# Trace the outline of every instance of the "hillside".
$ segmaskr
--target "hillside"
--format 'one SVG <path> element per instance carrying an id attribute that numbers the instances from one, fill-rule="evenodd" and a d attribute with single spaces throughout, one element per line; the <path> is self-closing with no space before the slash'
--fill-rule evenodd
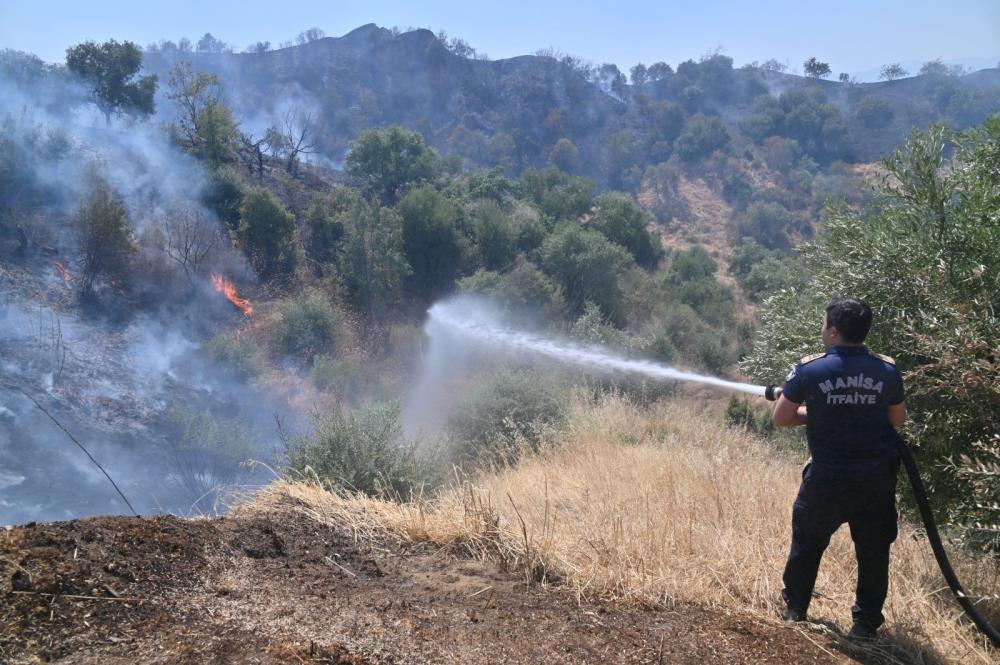
<path id="1" fill-rule="evenodd" d="M 625 78 L 610 81 L 577 58 L 528 55 L 495 61 L 459 56 L 427 29 L 400 33 L 369 24 L 338 38 L 328 37 L 275 51 L 237 54 L 160 50 L 147 52 L 144 66 L 166 83 L 171 68 L 177 61 L 190 61 L 196 70 L 219 74 L 230 101 L 242 121 L 262 130 L 292 107 L 314 115 L 317 141 L 325 158 L 339 164 L 352 140 L 366 127 L 396 124 L 419 131 L 430 145 L 443 152 L 459 155 L 475 166 L 501 165 L 511 173 L 560 161 L 556 147 L 560 139 L 571 141 L 579 155 L 565 164 L 600 183 L 618 188 L 635 181 L 632 168 L 640 171 L 667 159 L 685 119 L 700 113 L 721 118 L 735 138 L 758 139 L 740 125 L 754 114 L 754 104 L 761 95 L 803 94 L 835 107 L 838 117 L 826 123 L 822 107 L 804 108 L 786 130 L 774 126 L 773 133 L 799 140 L 808 154 L 822 163 L 837 159 L 870 163 L 897 147 L 911 126 L 923 127 L 932 122 L 946 122 L 960 129 L 982 121 L 1000 96 L 1000 70 L 986 70 L 962 76 L 922 76 L 872 83 L 846 83 L 807 78 L 748 66 L 734 69 L 730 58 L 718 54 L 682 63 L 653 80 L 627 83 Z M 866 113 L 858 107 L 865 98 L 878 103 Z"/>

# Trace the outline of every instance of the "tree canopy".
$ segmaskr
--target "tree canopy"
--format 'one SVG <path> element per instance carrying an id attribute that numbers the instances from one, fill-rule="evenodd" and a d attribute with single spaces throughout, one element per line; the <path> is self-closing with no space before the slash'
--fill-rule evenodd
<path id="1" fill-rule="evenodd" d="M 386 203 L 395 203 L 407 185 L 424 182 L 432 178 L 436 171 L 436 154 L 426 146 L 420 134 L 397 126 L 387 128 L 367 130 L 353 143 L 346 161 L 346 168 L 349 173 L 365 182 L 368 189 Z"/>
<path id="2" fill-rule="evenodd" d="M 66 59 L 67 68 L 90 86 L 91 98 L 105 116 L 106 123 L 110 124 L 112 115 L 126 115 L 147 116 L 153 113 L 157 79 L 155 75 L 136 77 L 142 66 L 142 53 L 136 45 L 129 41 L 119 42 L 114 39 L 100 44 L 88 41 L 68 49 Z"/>

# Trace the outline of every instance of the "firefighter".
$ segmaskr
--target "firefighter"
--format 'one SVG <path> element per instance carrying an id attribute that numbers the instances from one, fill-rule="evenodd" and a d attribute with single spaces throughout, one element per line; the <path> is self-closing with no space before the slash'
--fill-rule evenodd
<path id="1" fill-rule="evenodd" d="M 802 482 L 792 510 L 792 543 L 783 576 L 783 618 L 795 622 L 805 621 L 822 556 L 834 532 L 846 521 L 854 544 L 858 571 L 851 637 L 873 639 L 884 620 L 882 609 L 887 594 L 890 545 L 898 535 L 895 498 L 898 461 L 896 429 L 907 419 L 902 378 L 891 358 L 870 352 L 863 344 L 872 324 L 872 311 L 865 302 L 847 297 L 828 301 L 823 317 L 821 335 L 826 351 L 803 358 L 789 372 L 773 413 L 773 423 L 779 427 L 805 426 L 811 459 L 803 471 Z"/>

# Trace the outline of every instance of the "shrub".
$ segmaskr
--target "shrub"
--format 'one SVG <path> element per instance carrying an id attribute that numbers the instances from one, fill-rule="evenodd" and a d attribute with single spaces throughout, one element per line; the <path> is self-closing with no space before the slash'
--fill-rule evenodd
<path id="1" fill-rule="evenodd" d="M 135 251 L 132 231 L 128 222 L 125 209 L 109 188 L 103 184 L 96 187 L 80 213 L 83 231 L 81 245 L 83 257 L 83 271 L 82 275 L 84 288 L 90 289 L 98 278 L 119 282 L 126 279 L 132 255 Z"/>
<path id="2" fill-rule="evenodd" d="M 229 487 L 239 484 L 249 475 L 243 463 L 253 457 L 258 451 L 254 429 L 239 418 L 223 418 L 206 411 L 193 410 L 186 407 L 173 407 L 166 413 L 167 425 L 173 429 L 173 436 L 169 437 L 171 452 L 172 476 L 196 507 L 200 505 L 211 507 L 219 493 Z"/>
<path id="3" fill-rule="evenodd" d="M 871 96 L 865 96 L 859 101 L 856 111 L 858 118 L 864 126 L 870 129 L 880 129 L 888 126 L 891 122 L 894 116 L 894 112 L 890 103 L 884 99 Z"/>
<path id="4" fill-rule="evenodd" d="M 338 188 L 335 193 L 325 197 L 318 195 L 314 197 L 306 214 L 306 221 L 309 232 L 308 249 L 310 258 L 320 263 L 329 263 L 335 261 L 345 231 L 343 217 L 345 210 L 349 207 L 353 192 L 344 188 Z"/>
<path id="5" fill-rule="evenodd" d="M 339 410 L 323 415 L 314 422 L 313 434 L 286 441 L 285 446 L 290 468 L 304 475 L 310 468 L 328 488 L 362 493 L 372 496 L 395 499 L 408 498 L 435 480 L 428 462 L 418 455 L 416 443 L 404 440 L 400 420 L 400 413 L 398 403 L 354 412 Z"/>
<path id="6" fill-rule="evenodd" d="M 217 361 L 228 367 L 236 376 L 242 379 L 251 379 L 263 373 L 265 362 L 264 355 L 260 348 L 249 336 L 236 334 L 226 331 L 215 335 L 208 343 L 207 347 L 210 354 Z"/>
<path id="7" fill-rule="evenodd" d="M 255 187 L 245 195 L 240 211 L 240 233 L 243 240 L 245 252 L 258 275 L 265 280 L 288 275 L 294 270 L 297 258 L 294 241 L 295 222 L 294 217 L 272 193 L 263 187 Z"/>
<path id="8" fill-rule="evenodd" d="M 780 203 L 774 202 L 759 202 L 751 205 L 743 217 L 737 223 L 737 234 L 741 237 L 750 237 L 756 240 L 766 247 L 771 248 L 785 247 L 789 245 L 788 233 L 797 221 L 794 215 Z"/>
<path id="9" fill-rule="evenodd" d="M 466 212 L 473 231 L 480 265 L 489 270 L 496 270 L 508 267 L 514 259 L 517 252 L 518 230 L 509 218 L 496 204 L 490 201 L 478 201 L 469 205 Z"/>
<path id="10" fill-rule="evenodd" d="M 523 196 L 537 205 L 543 213 L 556 220 L 577 219 L 588 212 L 592 203 L 593 183 L 585 178 L 568 175 L 555 168 L 550 168 L 543 171 L 528 167 L 522 174 L 517 186 Z"/>
<path id="11" fill-rule="evenodd" d="M 729 263 L 730 270 L 737 281 L 751 299 L 758 302 L 784 288 L 800 288 L 806 280 L 806 275 L 803 267 L 798 259 L 776 250 L 768 250 L 752 238 L 745 238 L 733 253 Z"/>
<path id="12" fill-rule="evenodd" d="M 240 211 L 246 191 L 246 185 L 235 169 L 229 166 L 219 166 L 210 171 L 208 183 L 202 194 L 202 202 L 234 230 L 239 229 Z"/>
<path id="13" fill-rule="evenodd" d="M 395 202 L 407 186 L 427 181 L 433 177 L 438 167 L 436 153 L 426 146 L 421 134 L 396 126 L 383 129 L 371 129 L 362 133 L 352 145 L 345 164 L 347 172 L 366 183 L 368 190 L 379 196 L 384 203 L 390 204 Z"/>
<path id="14" fill-rule="evenodd" d="M 402 198 L 396 208 L 402 219 L 402 238 L 405 257 L 412 270 L 412 274 L 406 282 L 407 291 L 424 302 L 429 302 L 451 287 L 469 251 L 468 243 L 459 230 L 459 208 L 450 200 L 429 185 L 413 189 Z"/>
<path id="15" fill-rule="evenodd" d="M 646 215 L 630 196 L 622 193 L 611 192 L 601 195 L 596 201 L 596 210 L 589 223 L 590 227 L 600 232 L 611 241 L 627 249 L 639 265 L 648 268 L 654 268 L 664 254 L 658 237 L 648 231 Z"/>
<path id="16" fill-rule="evenodd" d="M 686 124 L 683 131 L 674 143 L 674 149 L 680 157 L 686 161 L 693 161 L 707 156 L 717 150 L 721 150 L 728 146 L 730 139 L 729 133 L 719 118 L 695 114 Z"/>
<path id="17" fill-rule="evenodd" d="M 498 303 L 508 312 L 531 313 L 540 313 L 550 318 L 556 318 L 565 311 L 565 303 L 561 288 L 529 261 L 522 257 L 511 271 L 502 274 L 492 271 L 480 270 L 458 282 L 458 290 L 463 293 L 483 295 Z"/>
<path id="18" fill-rule="evenodd" d="M 775 430 L 770 409 L 766 406 L 752 405 L 748 399 L 732 395 L 728 403 L 724 416 L 725 423 L 731 427 L 735 427 L 766 436 L 770 435 Z"/>
<path id="19" fill-rule="evenodd" d="M 563 424 L 567 416 L 568 406 L 564 386 L 547 372 L 519 368 L 506 368 L 467 390 L 465 397 L 456 404 L 448 421 L 448 431 L 456 447 L 454 452 L 459 461 L 490 463 L 503 463 L 515 461 L 525 448 L 537 452 L 547 432 Z"/>
<path id="20" fill-rule="evenodd" d="M 273 334 L 278 348 L 282 353 L 302 359 L 310 360 L 318 353 L 330 350 L 340 326 L 343 322 L 343 316 L 335 310 L 321 293 L 313 292 L 284 302 L 281 306 L 279 312 L 280 317 L 276 324 Z"/>
<path id="21" fill-rule="evenodd" d="M 539 249 L 538 255 L 542 268 L 562 289 L 568 305 L 573 314 L 581 313 L 587 300 L 594 302 L 608 319 L 617 324 L 621 323 L 624 303 L 620 277 L 633 262 L 626 250 L 608 240 L 598 232 L 583 228 L 575 222 L 566 222 L 556 228 Z"/>

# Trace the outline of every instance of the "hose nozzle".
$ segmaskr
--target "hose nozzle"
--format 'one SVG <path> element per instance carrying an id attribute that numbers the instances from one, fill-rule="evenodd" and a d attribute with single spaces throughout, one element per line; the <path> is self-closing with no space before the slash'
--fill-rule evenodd
<path id="1" fill-rule="evenodd" d="M 764 397 L 768 400 L 771 401 L 777 401 L 782 393 L 782 387 L 774 385 L 769 385 L 765 387 Z"/>

